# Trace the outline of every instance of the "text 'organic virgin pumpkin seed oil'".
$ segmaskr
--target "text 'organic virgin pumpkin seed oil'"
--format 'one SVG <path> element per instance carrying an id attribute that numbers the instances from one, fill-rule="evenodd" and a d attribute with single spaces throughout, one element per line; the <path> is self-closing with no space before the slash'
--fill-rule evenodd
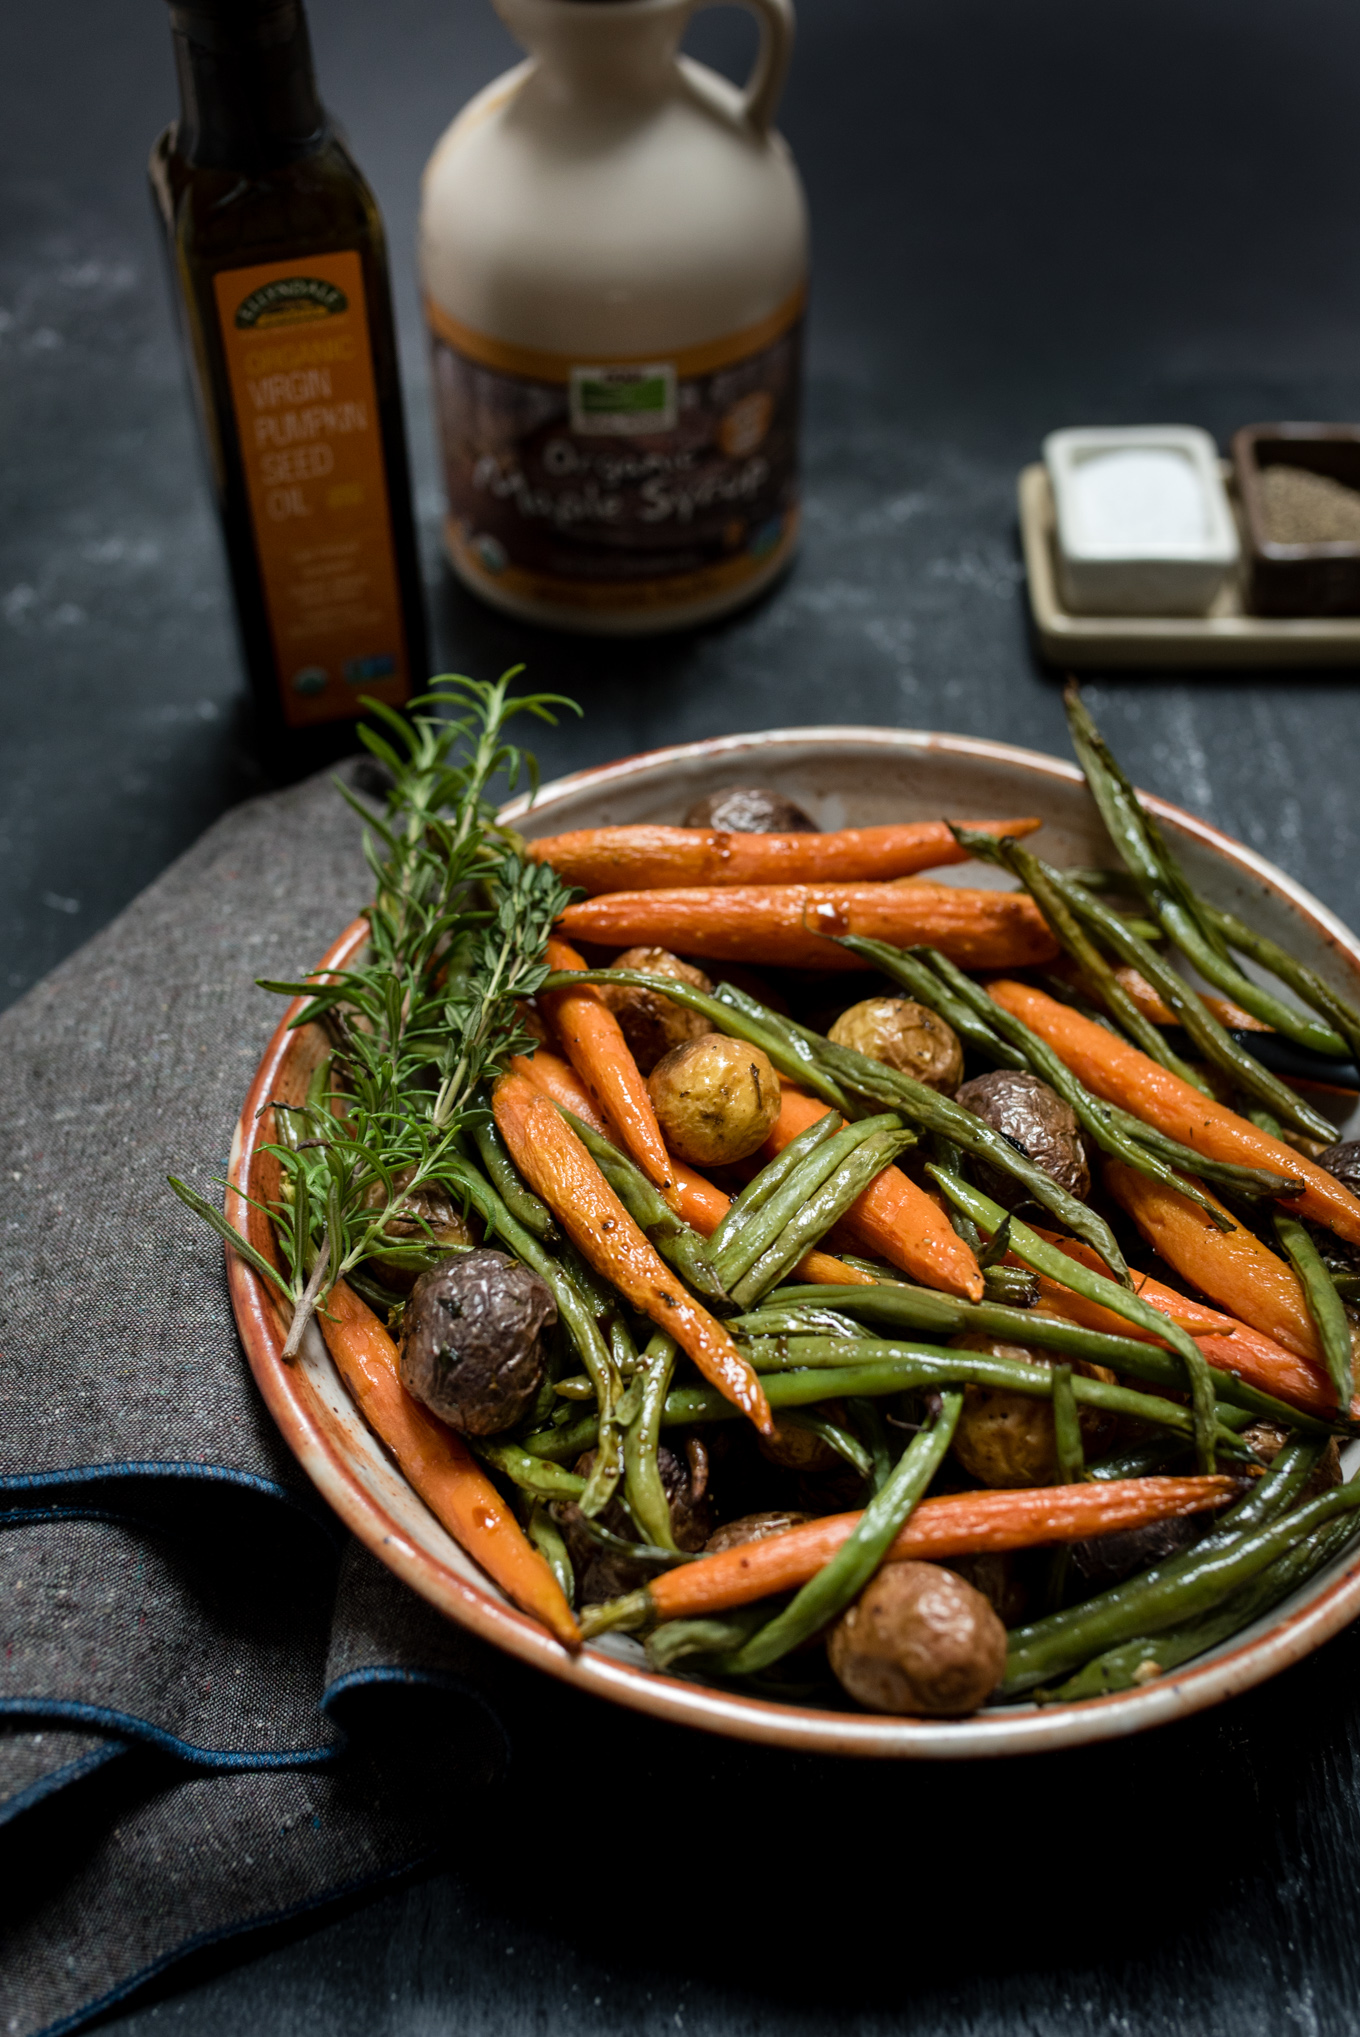
<path id="1" fill-rule="evenodd" d="M 172 0 L 171 13 L 182 116 L 157 141 L 150 162 L 151 187 L 165 230 L 182 330 L 228 556 L 263 759 L 276 775 L 291 776 L 351 747 L 365 695 L 397 706 L 423 685 L 428 669 L 384 233 L 375 200 L 318 97 L 306 20 L 300 0 Z"/>

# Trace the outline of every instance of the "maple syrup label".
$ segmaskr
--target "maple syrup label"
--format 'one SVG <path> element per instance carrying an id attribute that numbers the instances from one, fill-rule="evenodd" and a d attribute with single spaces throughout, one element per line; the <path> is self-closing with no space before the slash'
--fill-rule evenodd
<path id="1" fill-rule="evenodd" d="M 582 360 L 508 345 L 464 327 L 434 304 L 427 304 L 448 504 L 446 543 L 462 578 L 488 593 L 583 615 L 696 606 L 770 576 L 794 546 L 797 518 L 802 291 L 760 326 L 665 358 Z"/>
<path id="2" fill-rule="evenodd" d="M 293 728 L 358 715 L 364 694 L 395 704 L 408 699 L 411 689 L 360 257 L 349 250 L 217 273 L 214 287 L 284 714 Z"/>

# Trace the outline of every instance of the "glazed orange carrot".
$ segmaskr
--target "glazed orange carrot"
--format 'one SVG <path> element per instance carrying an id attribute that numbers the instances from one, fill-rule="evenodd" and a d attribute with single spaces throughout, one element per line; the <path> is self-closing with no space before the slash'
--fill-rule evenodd
<path id="1" fill-rule="evenodd" d="M 554 1026 L 571 1063 L 594 1100 L 616 1126 L 624 1149 L 674 1207 L 675 1199 L 673 1171 L 646 1085 L 617 1021 L 594 986 L 584 985 L 578 988 L 539 992 L 537 1001 Z M 547 961 L 553 970 L 585 970 L 585 961 L 569 944 L 554 936 L 547 942 Z"/>
<path id="2" fill-rule="evenodd" d="M 1234 1220 L 1229 1231 L 1218 1230 L 1207 1212 L 1174 1190 L 1151 1181 L 1120 1161 L 1107 1161 L 1105 1171 L 1106 1186 L 1157 1252 L 1174 1270 L 1245 1322 L 1298 1356 L 1320 1363 L 1322 1355 L 1299 1279 L 1290 1266 Z"/>
<path id="3" fill-rule="evenodd" d="M 1218 1508 L 1240 1491 L 1237 1481 L 1227 1476 L 1152 1477 L 1047 1488 L 977 1491 L 928 1499 L 920 1504 L 890 1546 L 885 1561 L 941 1559 L 956 1555 L 1003 1551 L 1076 1540 Z M 862 1519 L 857 1512 L 822 1519 L 682 1565 L 651 1580 L 647 1593 L 657 1619 L 699 1617 L 802 1586 L 830 1560 Z"/>
<path id="4" fill-rule="evenodd" d="M 591 894 L 684 886 L 886 881 L 969 859 L 943 821 L 932 821 L 811 833 L 757 834 L 653 825 L 618 826 L 574 831 L 528 843 L 531 859 L 551 864 L 566 882 Z M 965 827 L 999 836 L 1026 837 L 1041 827 L 1037 818 L 960 823 Z"/>
<path id="5" fill-rule="evenodd" d="M 957 1236 L 940 1206 L 895 1166 L 882 1171 L 845 1214 L 837 1228 L 848 1231 L 876 1257 L 886 1260 L 925 1284 L 976 1302 L 983 1297 L 983 1280 L 974 1255 L 965 1242 Z M 760 1158 L 768 1161 L 824 1114 L 828 1105 L 784 1083 L 780 1117 L 761 1151 Z"/>
<path id="6" fill-rule="evenodd" d="M 1079 1012 L 1022 983 L 1003 979 L 988 984 L 989 993 L 1002 1007 L 1020 1017 L 1049 1044 L 1090 1090 L 1208 1157 L 1252 1165 L 1303 1181 L 1303 1191 L 1286 1207 L 1329 1228 L 1348 1242 L 1360 1243 L 1360 1201 L 1323 1168 L 1199 1091 Z"/>
<path id="7" fill-rule="evenodd" d="M 1141 1272 L 1131 1274 L 1135 1291 L 1152 1306 L 1189 1331 L 1210 1363 L 1237 1374 L 1245 1381 L 1314 1414 L 1329 1417 L 1335 1412 L 1335 1397 L 1323 1369 L 1283 1347 L 1269 1336 L 1223 1312 L 1186 1297 Z M 1152 1340 L 1149 1333 L 1045 1276 L 1039 1276 L 1040 1310 L 1097 1330 Z M 1095 1254 L 1078 1241 L 1043 1231 L 1039 1233 L 1049 1242 L 1099 1273 L 1106 1270 Z M 1360 1419 L 1359 1395 L 1352 1405 L 1352 1414 Z"/>
<path id="8" fill-rule="evenodd" d="M 759 1380 L 726 1331 L 691 1296 L 650 1244 L 577 1136 L 548 1096 L 522 1075 L 510 1071 L 496 1085 L 493 1102 L 495 1121 L 520 1173 L 553 1212 L 586 1260 L 618 1289 L 632 1305 L 675 1339 L 711 1384 L 754 1422 L 763 1435 L 773 1433 L 772 1415 Z"/>
<path id="9" fill-rule="evenodd" d="M 506 1064 L 509 1070 L 522 1075 L 558 1103 L 570 1110 L 594 1130 L 612 1139 L 622 1148 L 622 1141 L 617 1129 L 604 1111 L 598 1107 L 569 1063 L 547 1048 L 539 1047 L 531 1057 L 520 1055 L 512 1056 Z"/>
<path id="10" fill-rule="evenodd" d="M 571 1066 L 549 1050 L 540 1047 L 532 1057 L 514 1056 L 507 1064 L 600 1133 L 623 1145 L 618 1133 L 603 1112 L 597 1110 Z M 702 1236 L 710 1236 L 727 1212 L 731 1198 L 698 1172 L 672 1155 L 670 1161 L 677 1192 L 676 1212 Z M 814 1250 L 798 1263 L 791 1276 L 806 1282 L 829 1285 L 874 1284 L 871 1275 L 860 1272 L 828 1253 Z"/>
<path id="11" fill-rule="evenodd" d="M 416 1401 L 401 1384 L 396 1346 L 382 1324 L 345 1282 L 339 1281 L 317 1318 L 327 1345 L 344 1382 L 370 1426 L 396 1460 L 407 1479 L 440 1522 L 521 1609 L 542 1622 L 566 1647 L 577 1648 L 582 1640 L 577 1622 L 547 1562 L 525 1537 L 509 1507 L 460 1438 Z"/>
<path id="12" fill-rule="evenodd" d="M 862 969 L 870 966 L 829 939 L 850 932 L 901 946 L 928 942 L 965 968 L 1020 968 L 1052 959 L 1058 949 L 1032 900 L 1020 893 L 923 884 L 864 884 L 741 886 L 618 892 L 574 904 L 563 913 L 560 925 L 568 936 L 618 948 L 637 944 L 660 945 L 682 954 L 720 960 L 821 969 Z"/>

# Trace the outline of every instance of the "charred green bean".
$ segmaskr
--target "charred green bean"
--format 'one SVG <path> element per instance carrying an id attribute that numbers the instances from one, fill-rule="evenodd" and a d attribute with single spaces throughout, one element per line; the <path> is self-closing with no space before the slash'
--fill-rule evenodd
<path id="1" fill-rule="evenodd" d="M 1212 1435 L 1214 1392 L 1211 1370 L 1190 1334 L 1125 1287 L 1091 1270 L 1038 1237 L 1029 1227 L 1011 1217 L 1011 1247 L 1016 1256 L 1035 1271 L 1056 1280 L 1129 1320 L 1170 1346 L 1181 1357 L 1195 1410 L 1197 1451 L 1201 1471 L 1212 1472 L 1214 1465 Z M 992 1234 L 1008 1216 L 1002 1208 L 957 1177 L 932 1166 L 928 1170 L 948 1196 L 966 1210 L 986 1233 Z"/>
<path id="2" fill-rule="evenodd" d="M 854 1530 L 827 1564 L 797 1593 L 790 1604 L 722 1661 L 727 1674 L 750 1674 L 765 1668 L 825 1626 L 855 1598 L 874 1574 L 895 1537 L 917 1506 L 949 1448 L 962 1406 L 962 1393 L 946 1392 L 936 1419 L 910 1442 L 881 1491 L 870 1500 Z"/>

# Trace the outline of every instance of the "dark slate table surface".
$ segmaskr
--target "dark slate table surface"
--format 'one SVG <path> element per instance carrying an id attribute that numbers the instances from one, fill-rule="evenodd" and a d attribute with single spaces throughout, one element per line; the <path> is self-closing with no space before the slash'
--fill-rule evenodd
<path id="1" fill-rule="evenodd" d="M 668 740 L 765 725 L 841 719 L 960 730 L 1066 751 L 1056 682 L 1031 657 L 1014 525 L 1014 476 L 1051 426 L 1187 420 L 1226 436 L 1251 419 L 1360 415 L 1360 228 L 1353 141 L 1360 16 L 1343 0 L 1103 0 L 912 0 L 800 0 L 800 46 L 782 120 L 808 182 L 815 236 L 804 551 L 790 579 L 752 612 L 691 638 L 621 647 L 564 640 L 494 619 L 444 582 L 437 554 L 438 495 L 412 253 L 417 174 L 443 124 L 513 53 L 485 0 L 313 0 L 320 77 L 383 203 L 391 239 L 430 594 L 443 661 L 484 675 L 524 657 L 535 682 L 576 693 L 587 717 L 540 746 L 548 773 Z M 774 1758 L 544 1697 L 544 1749 L 528 1749 L 495 1813 L 449 1814 L 456 1865 L 305 1935 L 182 1971 L 117 2027 L 297 2037 L 336 2030 L 804 2032 L 844 2023 L 866 2033 L 1338 2033 L 1359 2027 L 1356 1638 L 1351 1634 L 1275 1684 L 1205 1719 L 1120 1748 L 997 1768 L 885 1770 Z M 71 0 L 9 11 L 0 98 L 6 205 L 0 244 L 0 610 L 5 726 L 0 793 L 0 994 L 12 998 L 105 921 L 255 778 L 237 732 L 240 681 L 227 600 L 141 178 L 146 149 L 174 106 L 166 24 L 157 0 Z M 1355 674 L 1093 679 L 1096 711 L 1140 782 L 1207 813 L 1358 920 Z M 750 55 L 749 23 L 726 9 L 695 25 L 694 52 L 731 69 Z"/>

